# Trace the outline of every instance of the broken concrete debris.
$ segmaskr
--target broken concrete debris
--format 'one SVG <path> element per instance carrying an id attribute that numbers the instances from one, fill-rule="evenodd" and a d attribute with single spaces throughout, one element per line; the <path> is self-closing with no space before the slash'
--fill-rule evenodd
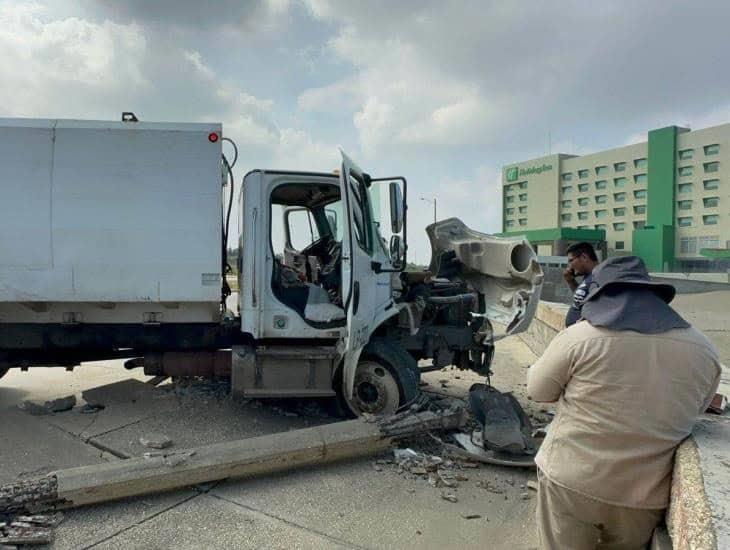
<path id="1" fill-rule="evenodd" d="M 170 447 L 173 443 L 171 439 L 164 434 L 156 433 L 150 433 L 141 436 L 139 440 L 142 445 L 149 448 L 158 449 L 164 449 Z"/>
<path id="2" fill-rule="evenodd" d="M 67 411 L 73 408 L 76 404 L 76 397 L 73 395 L 48 401 L 42 404 L 32 401 L 23 401 L 18 407 L 32 415 L 37 416 Z"/>
<path id="3" fill-rule="evenodd" d="M 452 503 L 456 503 L 458 502 L 458 498 L 453 494 L 449 493 L 442 493 L 441 497 L 442 499 Z"/>
<path id="4" fill-rule="evenodd" d="M 63 520 L 63 516 L 60 512 L 47 514 L 7 516 L 3 522 L 0 522 L 0 548 L 9 547 L 14 547 L 17 545 L 33 545 L 50 544 L 53 540 L 53 528 L 59 524 Z"/>
<path id="5" fill-rule="evenodd" d="M 87 403 L 78 410 L 82 414 L 94 414 L 104 409 L 106 406 L 99 404 L 91 404 Z"/>

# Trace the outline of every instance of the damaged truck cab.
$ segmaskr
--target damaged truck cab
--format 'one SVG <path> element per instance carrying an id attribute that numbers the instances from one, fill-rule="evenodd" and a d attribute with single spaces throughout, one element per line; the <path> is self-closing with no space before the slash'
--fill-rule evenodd
<path id="1" fill-rule="evenodd" d="M 71 369 L 83 362 L 124 358 L 126 368 L 143 368 L 148 375 L 180 377 L 230 377 L 232 391 L 251 398 L 336 396 L 349 413 L 389 414 L 417 399 L 421 371 L 453 365 L 488 375 L 496 339 L 528 327 L 539 299 L 543 273 L 527 240 L 497 238 L 470 230 L 459 219 L 448 219 L 427 227 L 433 253 L 428 271 L 407 271 L 407 182 L 403 177 L 372 178 L 343 153 L 338 174 L 257 170 L 248 173 L 234 196 L 232 167 L 222 154 L 223 133 L 220 123 L 145 123 L 128 116 L 119 122 L 0 118 L 0 376 L 10 368 L 61 366 Z M 239 200 L 238 295 L 232 297 L 227 280 L 228 222 L 235 195 Z"/>
<path id="2" fill-rule="evenodd" d="M 232 389 L 247 396 L 270 397 L 284 394 L 322 396 L 337 393 L 351 413 L 392 413 L 417 397 L 421 371 L 453 365 L 488 375 L 496 338 L 526 329 L 532 317 L 541 292 L 542 274 L 531 246 L 523 239 L 501 239 L 472 231 L 455 218 L 428 227 L 434 255 L 427 272 L 406 271 L 407 183 L 405 178 L 372 178 L 344 154 L 339 175 L 257 171 L 247 174 L 242 190 L 239 274 L 241 329 L 257 343 L 233 347 Z M 418 361 L 429 359 L 432 364 L 419 367 Z"/>

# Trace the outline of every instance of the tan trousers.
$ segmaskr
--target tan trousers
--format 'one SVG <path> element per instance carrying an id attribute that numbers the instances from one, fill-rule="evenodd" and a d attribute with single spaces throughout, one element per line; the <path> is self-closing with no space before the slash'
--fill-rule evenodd
<path id="1" fill-rule="evenodd" d="M 664 516 L 664 510 L 639 509 L 614 506 L 589 498 L 551 482 L 538 469 L 538 495 L 536 512 L 539 542 L 541 550 L 567 550 L 600 549 L 604 550 L 635 549 L 645 548 L 650 541 L 654 529 Z"/>

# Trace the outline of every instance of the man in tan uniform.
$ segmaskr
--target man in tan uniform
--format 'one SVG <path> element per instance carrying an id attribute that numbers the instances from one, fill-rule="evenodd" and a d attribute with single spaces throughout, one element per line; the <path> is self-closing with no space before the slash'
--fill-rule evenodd
<path id="1" fill-rule="evenodd" d="M 710 341 L 668 306 L 676 293 L 673 286 L 651 282 L 643 262 L 636 256 L 607 259 L 594 270 L 592 286 L 582 307 L 582 320 L 559 333 L 528 373 L 528 393 L 535 402 L 557 402 L 557 412 L 536 458 L 539 482 L 537 513 L 538 532 L 542 549 L 643 548 L 648 542 L 668 503 L 674 452 L 679 443 L 689 435 L 698 416 L 707 408 L 719 384 L 720 366 L 717 353 Z"/>

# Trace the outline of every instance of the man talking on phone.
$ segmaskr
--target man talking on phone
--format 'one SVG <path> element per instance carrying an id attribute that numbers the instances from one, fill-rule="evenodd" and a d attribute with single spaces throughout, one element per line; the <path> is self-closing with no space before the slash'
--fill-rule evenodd
<path id="1" fill-rule="evenodd" d="M 573 302 L 566 316 L 565 325 L 567 327 L 572 325 L 581 318 L 581 309 L 584 301 L 590 289 L 590 285 L 592 281 L 592 272 L 595 266 L 598 265 L 598 258 L 592 244 L 585 242 L 581 242 L 569 246 L 566 251 L 568 264 L 563 274 L 565 281 L 573 292 Z M 582 277 L 580 284 L 575 277 Z"/>

